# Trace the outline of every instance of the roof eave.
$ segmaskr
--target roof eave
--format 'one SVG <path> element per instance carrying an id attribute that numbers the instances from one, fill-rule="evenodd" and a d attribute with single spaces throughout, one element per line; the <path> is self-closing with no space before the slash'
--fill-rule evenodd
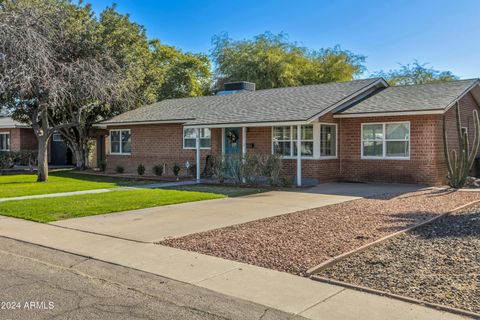
<path id="1" fill-rule="evenodd" d="M 193 119 L 176 119 L 172 120 L 164 120 L 142 121 L 131 121 L 119 122 L 121 121 L 113 122 L 100 122 L 93 125 L 93 127 L 98 128 L 105 128 L 111 126 L 124 126 L 139 125 L 160 124 L 182 124 L 190 120 L 195 120 Z"/>
<path id="2" fill-rule="evenodd" d="M 335 118 L 350 118 L 371 117 L 375 117 L 398 116 L 408 116 L 425 115 L 429 115 L 442 114 L 446 111 L 443 109 L 432 109 L 430 110 L 419 110 L 403 111 L 381 112 L 371 112 L 343 114 L 336 114 L 332 116 Z"/>

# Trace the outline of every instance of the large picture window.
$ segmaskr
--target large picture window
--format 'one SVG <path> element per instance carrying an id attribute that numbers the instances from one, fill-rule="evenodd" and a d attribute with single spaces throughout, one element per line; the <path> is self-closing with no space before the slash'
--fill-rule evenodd
<path id="1" fill-rule="evenodd" d="M 130 130 L 111 130 L 110 133 L 110 142 L 111 154 L 127 154 L 127 155 L 131 153 L 131 135 Z"/>
<path id="2" fill-rule="evenodd" d="M 183 135 L 183 148 L 186 149 L 196 149 L 196 130 L 198 129 L 192 128 L 184 128 Z M 203 149 L 210 149 L 211 147 L 211 130 L 208 128 L 201 128 L 200 131 L 200 148 Z"/>
<path id="3" fill-rule="evenodd" d="M 8 133 L 0 133 L 0 151 L 9 151 L 10 149 L 10 134 Z"/>
<path id="4" fill-rule="evenodd" d="M 362 158 L 376 158 L 409 159 L 410 155 L 410 122 L 401 122 L 399 123 L 388 123 L 362 124 Z"/>
<path id="5" fill-rule="evenodd" d="M 281 155 L 285 157 L 295 157 L 297 154 L 297 126 L 279 126 L 273 127 L 272 146 L 274 153 Z M 302 157 L 313 157 L 314 153 L 314 142 L 313 125 L 303 125 L 301 128 L 301 153 Z"/>
<path id="6" fill-rule="evenodd" d="M 320 157 L 337 157 L 337 126 L 334 124 L 320 124 Z"/>

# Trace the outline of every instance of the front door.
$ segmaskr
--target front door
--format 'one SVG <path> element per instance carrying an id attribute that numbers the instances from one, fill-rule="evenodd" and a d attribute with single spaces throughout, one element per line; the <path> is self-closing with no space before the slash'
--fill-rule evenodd
<path id="1" fill-rule="evenodd" d="M 240 128 L 225 128 L 224 141 L 225 154 L 227 155 L 231 155 L 240 154 L 240 142 L 241 144 L 240 135 Z"/>

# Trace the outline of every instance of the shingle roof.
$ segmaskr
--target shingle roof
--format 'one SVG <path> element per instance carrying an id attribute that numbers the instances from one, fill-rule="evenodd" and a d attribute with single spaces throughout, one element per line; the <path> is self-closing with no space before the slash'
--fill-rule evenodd
<path id="1" fill-rule="evenodd" d="M 478 83 L 478 79 L 471 79 L 467 80 L 461 80 L 419 85 L 397 86 L 388 87 L 355 104 L 351 107 L 338 113 L 342 115 L 373 113 L 402 112 L 443 110 L 448 107 L 460 97 L 465 92 L 471 88 L 476 83 Z"/>
<path id="2" fill-rule="evenodd" d="M 100 124 L 111 124 L 129 122 L 179 121 L 189 125 L 227 124 L 232 123 L 282 122 L 293 121 L 304 121 L 313 117 L 347 98 L 354 96 L 371 85 L 383 80 L 380 78 L 353 81 L 263 90 L 251 92 L 247 91 L 228 95 L 164 100 L 157 103 L 130 111 L 103 122 Z"/>
<path id="3" fill-rule="evenodd" d="M 31 127 L 27 125 L 16 121 L 14 120 L 10 117 L 0 117 L 0 129 L 3 128 L 28 128 Z"/>

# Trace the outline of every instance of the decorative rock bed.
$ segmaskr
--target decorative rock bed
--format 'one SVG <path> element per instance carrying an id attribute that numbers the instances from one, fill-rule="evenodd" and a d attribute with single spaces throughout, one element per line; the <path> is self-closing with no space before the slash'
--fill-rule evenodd
<path id="1" fill-rule="evenodd" d="M 407 228 L 452 210 L 460 206 L 480 198 L 477 193 L 465 192 L 454 192 L 447 190 L 428 190 L 402 194 L 387 194 L 304 211 L 297 212 L 191 235 L 179 238 L 164 240 L 160 244 L 247 263 L 300 275 L 306 275 L 307 270 L 327 260 L 393 233 Z"/>
<path id="2" fill-rule="evenodd" d="M 433 222 L 420 227 L 353 255 L 320 272 L 319 276 L 408 297 L 428 302 L 466 310 L 471 312 L 480 313 L 480 205 L 474 205 L 455 214 L 445 216 Z"/>

